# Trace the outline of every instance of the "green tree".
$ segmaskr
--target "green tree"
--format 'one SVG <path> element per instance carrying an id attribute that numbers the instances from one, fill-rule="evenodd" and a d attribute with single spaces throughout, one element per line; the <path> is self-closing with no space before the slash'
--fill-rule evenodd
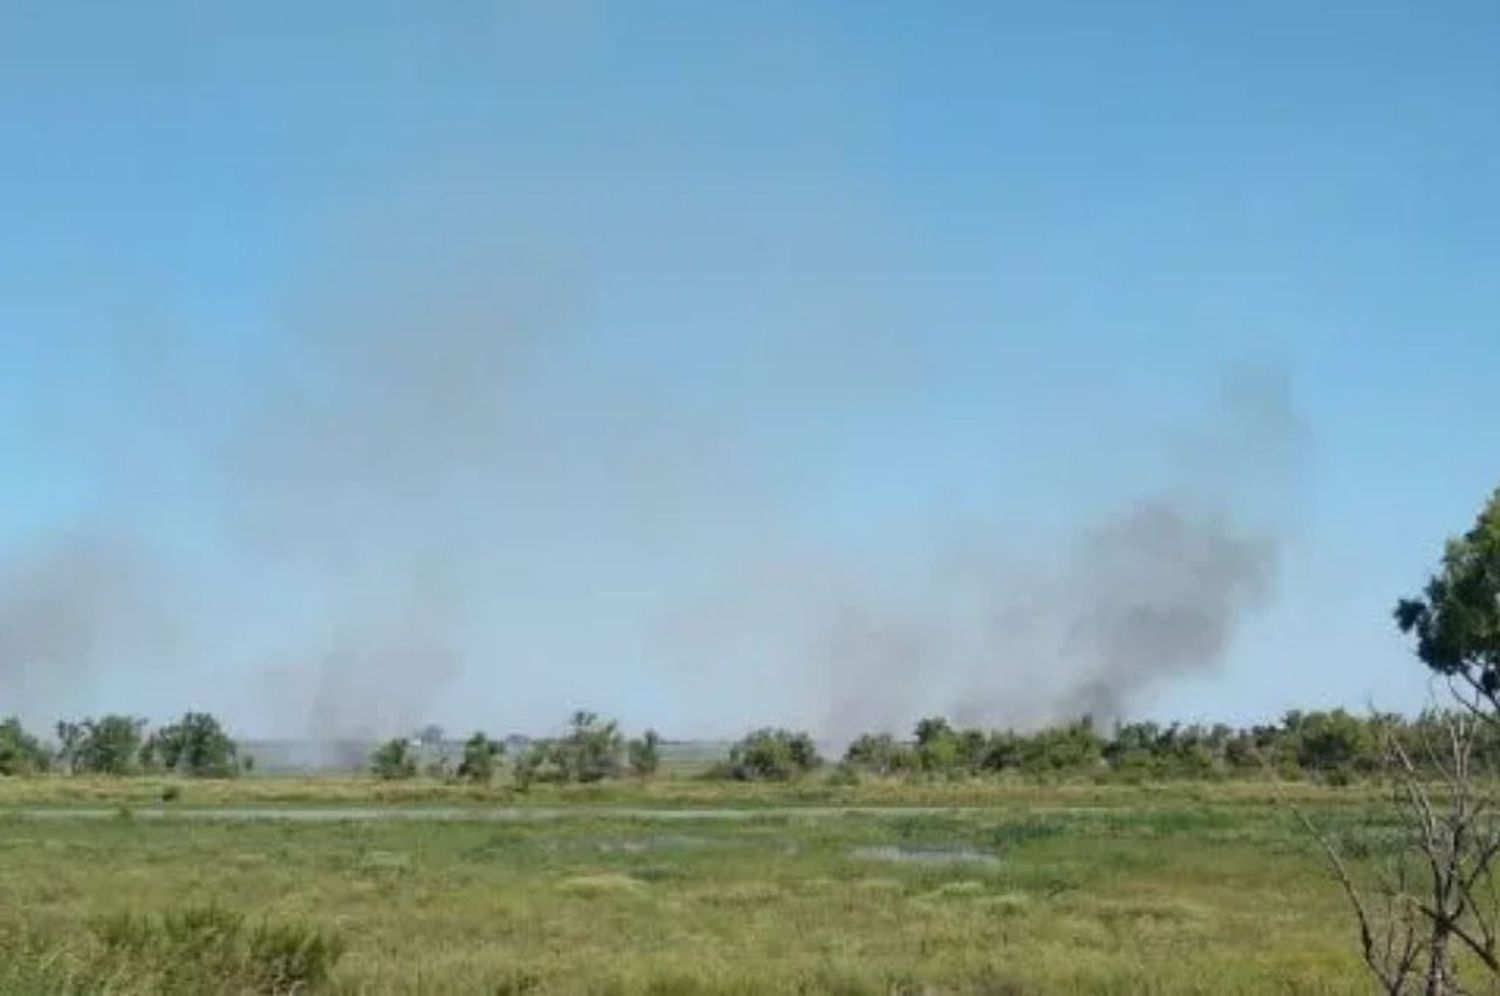
<path id="1" fill-rule="evenodd" d="M 148 767 L 157 766 L 174 773 L 201 778 L 226 778 L 239 774 L 238 745 L 229 737 L 215 717 L 208 713 L 188 712 L 179 721 L 155 731 L 145 744 L 144 755 Z"/>
<path id="2" fill-rule="evenodd" d="M 86 719 L 76 723 L 59 723 L 59 730 L 72 772 L 80 774 L 95 774 L 122 776 L 135 772 L 139 766 L 145 720 L 117 714 L 110 714 L 96 719 Z"/>
<path id="3" fill-rule="evenodd" d="M 1337 781 L 1345 781 L 1357 770 L 1371 770 L 1379 766 L 1383 757 L 1380 744 L 1380 732 L 1373 723 L 1361 719 L 1340 708 L 1326 712 L 1317 711 L 1298 715 L 1296 727 L 1290 733 L 1289 747 L 1294 752 L 1299 767 L 1306 771 L 1320 774 Z"/>
<path id="4" fill-rule="evenodd" d="M 1476 755 L 1483 758 L 1500 718 L 1500 493 L 1494 492 L 1469 531 L 1448 541 L 1439 568 L 1418 596 L 1400 600 L 1393 613 L 1399 629 L 1415 638 L 1415 654 L 1428 669 L 1446 679 L 1463 710 L 1429 714 L 1402 730 L 1371 721 L 1380 729 L 1386 774 L 1395 782 L 1394 810 L 1401 827 L 1371 873 L 1370 861 L 1345 861 L 1335 838 L 1320 832 L 1305 815 L 1302 821 L 1323 845 L 1331 871 L 1347 896 L 1357 927 L 1364 962 L 1388 995 L 1449 996 L 1463 992 L 1496 991 L 1500 978 L 1500 951 L 1496 951 L 1500 904 L 1494 889 L 1495 863 L 1500 851 L 1500 825 L 1494 814 L 1499 804 L 1492 769 L 1475 768 Z M 1330 739 L 1309 717 L 1287 717 L 1301 744 L 1321 742 L 1319 752 L 1346 752 L 1350 735 Z M 1473 971 L 1485 976 L 1480 986 L 1459 978 Z M 1414 756 L 1407 741 L 1421 748 Z"/>
<path id="5" fill-rule="evenodd" d="M 616 721 L 601 721 L 597 714 L 580 710 L 572 715 L 568 733 L 551 744 L 552 758 L 563 780 L 586 783 L 616 776 L 620 773 L 625 744 Z"/>
<path id="6" fill-rule="evenodd" d="M 408 779 L 415 776 L 417 764 L 409 743 L 405 738 L 393 738 L 383 744 L 372 753 L 370 764 L 372 773 L 378 778 L 384 780 L 395 780 Z"/>
<path id="7" fill-rule="evenodd" d="M 897 743 L 890 733 L 863 734 L 850 743 L 846 750 L 843 761 L 850 767 L 883 776 L 911 770 L 916 764 L 915 756 L 909 746 Z"/>
<path id="8" fill-rule="evenodd" d="M 493 779 L 498 760 L 504 754 L 505 748 L 503 743 L 491 739 L 481 731 L 477 731 L 464 743 L 462 759 L 457 770 L 458 777 L 475 784 L 487 784 Z"/>
<path id="9" fill-rule="evenodd" d="M 810 735 L 783 729 L 762 728 L 751 732 L 732 746 L 726 770 L 729 777 L 743 781 L 787 780 L 809 772 L 821 764 L 822 760 Z"/>
<path id="10" fill-rule="evenodd" d="M 661 738 L 654 729 L 647 729 L 641 738 L 631 740 L 627 746 L 627 756 L 629 765 L 633 773 L 642 778 L 650 777 L 656 773 L 660 764 L 660 750 Z"/>
<path id="11" fill-rule="evenodd" d="M 74 721 L 60 720 L 56 723 L 55 732 L 59 743 L 58 756 L 59 761 L 68 767 L 69 772 L 76 771 L 76 763 L 78 751 L 84 738 L 85 731 L 81 723 Z"/>
<path id="12" fill-rule="evenodd" d="M 525 746 L 517 751 L 512 771 L 512 777 L 516 788 L 522 792 L 528 791 L 533 782 L 537 780 L 540 771 L 550 757 L 550 744 L 533 742 Z"/>
<path id="13" fill-rule="evenodd" d="M 26 732 L 17 716 L 0 722 L 0 775 L 10 776 L 31 774 L 46 770 L 50 765 L 50 754 L 37 738 Z"/>
<path id="14" fill-rule="evenodd" d="M 1429 669 L 1451 680 L 1462 693 L 1467 706 L 1484 708 L 1492 716 L 1500 714 L 1500 490 L 1495 491 L 1468 533 L 1448 540 L 1438 573 L 1432 576 L 1419 596 L 1400 600 L 1393 614 L 1401 630 L 1416 637 L 1416 654 Z"/>

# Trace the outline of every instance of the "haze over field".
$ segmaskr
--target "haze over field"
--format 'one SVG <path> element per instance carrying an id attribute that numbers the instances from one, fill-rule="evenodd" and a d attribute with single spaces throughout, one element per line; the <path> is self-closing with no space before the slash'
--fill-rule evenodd
<path id="1" fill-rule="evenodd" d="M 580 705 L 679 736 L 726 736 L 767 721 L 833 737 L 943 711 L 966 723 L 1029 724 L 1079 714 L 1249 720 L 1301 705 L 1419 707 L 1424 685 L 1385 618 L 1448 532 L 1493 485 L 1500 428 L 1452 404 L 1489 395 L 1500 342 L 1494 266 L 1496 131 L 1478 126 L 1500 80 L 1484 33 L 1432 12 L 1398 9 L 1257 12 L 1199 8 L 903 11 L 889 6 L 675 10 L 665 19 L 572 5 L 522 9 L 90 10 L 37 2 L 0 14 L 0 454 L 0 709 L 37 722 L 110 709 L 158 716 L 207 707 L 251 735 L 379 737 L 427 723 L 543 733 Z"/>

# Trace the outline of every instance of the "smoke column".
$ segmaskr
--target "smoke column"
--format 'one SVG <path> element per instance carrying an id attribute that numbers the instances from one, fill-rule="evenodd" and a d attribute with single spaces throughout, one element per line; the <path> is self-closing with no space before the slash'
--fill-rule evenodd
<path id="1" fill-rule="evenodd" d="M 180 481 L 120 452 L 112 497 L 132 510 L 166 501 L 197 510 L 191 521 L 143 526 L 129 515 L 23 538 L 0 551 L 0 708 L 43 723 L 84 710 L 217 707 L 237 728 L 339 740 L 405 733 L 426 720 L 535 729 L 579 705 L 609 711 L 624 689 L 644 725 L 657 709 L 711 717 L 691 733 L 729 735 L 748 722 L 800 722 L 835 737 L 940 711 L 967 722 L 1027 724 L 1087 712 L 1109 719 L 1139 706 L 1160 683 L 1216 668 L 1245 622 L 1273 598 L 1285 531 L 1276 507 L 1296 484 L 1257 455 L 1296 453 L 1302 431 L 1282 385 L 1232 388 L 1222 413 L 1205 413 L 1182 448 L 1181 467 L 1158 487 L 1080 523 L 1042 563 L 1015 555 L 1016 523 L 970 513 L 960 536 L 947 520 L 894 523 L 890 539 L 921 552 L 900 568 L 855 557 L 802 523 L 779 450 L 788 433 L 833 433 L 853 411 L 897 419 L 921 398 L 902 376 L 922 337 L 881 332 L 888 364 L 863 381 L 834 360 L 862 343 L 841 324 L 745 341 L 715 358 L 752 382 L 717 398 L 667 389 L 581 331 L 589 295 L 550 267 L 524 265 L 490 245 L 398 230 L 363 264 L 319 282 L 263 350 L 220 379 L 242 387 L 235 404 L 205 423 L 202 390 L 135 431 L 164 439 Z M 443 712 L 458 703 L 470 710 L 455 722 Z"/>

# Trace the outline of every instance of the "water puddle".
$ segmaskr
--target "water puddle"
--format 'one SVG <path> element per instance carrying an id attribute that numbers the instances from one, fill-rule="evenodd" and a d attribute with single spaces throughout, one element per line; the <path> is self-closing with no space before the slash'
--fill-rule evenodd
<path id="1" fill-rule="evenodd" d="M 993 867 L 1000 865 L 1000 858 L 967 846 L 939 847 L 910 847 L 890 845 L 855 847 L 850 853 L 854 858 L 897 864 L 908 864 L 930 866 L 976 866 Z"/>
<path id="2" fill-rule="evenodd" d="M 699 847 L 707 843 L 703 838 L 684 835 L 655 835 L 648 838 L 608 839 L 594 841 L 594 848 L 601 853 L 636 854 L 687 849 Z"/>

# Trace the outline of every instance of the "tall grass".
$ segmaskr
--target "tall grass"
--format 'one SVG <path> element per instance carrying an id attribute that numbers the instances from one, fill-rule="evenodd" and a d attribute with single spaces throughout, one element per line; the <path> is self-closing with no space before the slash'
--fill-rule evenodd
<path id="1" fill-rule="evenodd" d="M 980 810 L 883 814 L 780 810 L 744 820 L 688 820 L 580 806 L 545 822 L 405 821 L 301 824 L 9 818 L 0 821 L 0 993 L 537 993 L 1277 993 L 1336 994 L 1365 992 L 1340 896 L 1287 814 L 1244 794 L 1067 786 L 1011 789 Z M 1323 825 L 1377 847 L 1386 816 L 1375 803 L 1324 789 L 1311 803 Z M 883 860 L 893 850 L 982 853 L 986 861 L 938 862 Z"/>

